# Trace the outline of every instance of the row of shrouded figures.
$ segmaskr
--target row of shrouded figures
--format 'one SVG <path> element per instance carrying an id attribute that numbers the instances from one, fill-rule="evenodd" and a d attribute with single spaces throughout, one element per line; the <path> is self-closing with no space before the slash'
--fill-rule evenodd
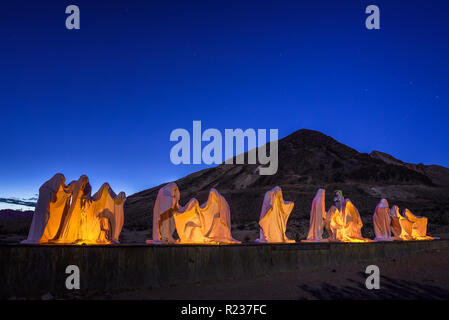
<path id="1" fill-rule="evenodd" d="M 123 192 L 116 195 L 107 183 L 103 184 L 99 191 L 91 197 L 91 188 L 87 176 L 83 175 L 77 180 L 65 185 L 65 177 L 61 174 L 57 174 L 39 188 L 39 196 L 28 237 L 23 243 L 100 244 L 118 243 L 119 236 L 124 222 L 124 203 L 126 198 Z M 211 189 L 207 201 L 201 205 L 194 197 L 184 206 L 179 205 L 180 192 L 176 183 L 169 183 L 159 190 L 153 210 L 153 239 L 146 242 L 155 244 L 174 243 L 241 243 L 232 237 L 230 209 L 226 200 L 217 190 Z M 345 199 L 341 191 L 336 191 L 333 205 L 326 212 L 325 207 L 325 189 L 319 189 L 314 197 L 310 213 L 310 224 L 306 242 L 334 241 L 339 242 L 368 242 L 373 240 L 362 237 L 363 222 L 357 209 L 349 199 Z M 401 215 L 397 206 L 390 208 L 386 199 L 381 199 L 374 212 L 373 221 L 375 241 L 410 240 L 429 240 L 434 239 L 427 235 L 427 218 L 415 216 L 406 208 Z M 290 243 L 295 241 L 287 238 L 286 233 L 287 222 L 294 205 L 292 201 L 284 201 L 281 188 L 276 186 L 265 194 L 259 220 L 260 236 L 256 241 L 262 243 Z M 323 239 L 324 229 L 330 237 Z M 174 238 L 175 230 L 179 239 Z"/>

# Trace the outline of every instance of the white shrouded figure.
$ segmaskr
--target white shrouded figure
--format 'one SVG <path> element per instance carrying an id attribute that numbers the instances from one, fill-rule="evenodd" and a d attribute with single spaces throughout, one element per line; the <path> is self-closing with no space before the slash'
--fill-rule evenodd
<path id="1" fill-rule="evenodd" d="M 203 236 L 201 224 L 201 220 L 200 207 L 197 199 L 193 198 L 183 207 L 180 207 L 178 211 L 174 215 L 174 220 L 176 225 L 176 229 L 178 234 L 180 243 L 203 243 L 208 242 L 207 238 Z"/>
<path id="2" fill-rule="evenodd" d="M 101 187 L 98 192 L 94 194 L 91 200 L 88 211 L 86 222 L 84 226 L 82 241 L 88 243 L 119 243 L 119 236 L 123 226 L 124 220 L 124 205 L 126 198 L 125 192 L 120 192 L 117 196 L 108 183 L 104 183 Z"/>
<path id="3" fill-rule="evenodd" d="M 70 207 L 66 215 L 61 222 L 61 230 L 55 238 L 55 242 L 60 243 L 75 243 L 82 239 L 83 231 L 81 225 L 85 223 L 91 195 L 91 188 L 87 175 L 82 175 L 79 179 L 71 182 L 68 186 L 68 188 L 72 195 Z"/>
<path id="4" fill-rule="evenodd" d="M 282 242 L 284 243 L 295 242 L 295 240 L 291 240 L 285 235 L 287 222 L 295 203 L 291 201 L 284 201 L 281 188 L 277 186 L 267 192 L 266 191 L 261 211 L 259 224 L 260 228 L 260 237 L 256 241 L 261 243 L 272 242 Z"/>
<path id="5" fill-rule="evenodd" d="M 241 242 L 232 238 L 231 231 L 231 221 L 229 205 L 225 199 L 216 189 L 212 188 L 209 193 L 208 201 L 199 207 L 200 214 L 201 226 L 203 236 L 207 238 L 210 242 L 223 243 L 239 243 Z"/>
<path id="6" fill-rule="evenodd" d="M 169 243 L 207 243 L 211 244 L 216 243 L 241 243 L 231 237 L 231 222 L 229 206 L 224 197 L 215 189 L 211 189 L 207 200 L 204 204 L 200 206 L 198 201 L 194 198 L 189 201 L 184 207 L 179 205 L 180 193 L 176 183 L 170 183 L 159 190 L 154 209 L 153 216 L 153 240 L 148 240 L 145 242 L 154 244 Z M 174 230 L 176 230 L 179 237 L 179 241 L 175 241 L 173 237 Z"/>
<path id="7" fill-rule="evenodd" d="M 36 230 L 36 223 L 29 229 L 34 239 L 33 243 L 87 244 L 93 244 L 100 243 L 104 244 L 117 243 L 124 221 L 124 203 L 127 197 L 123 191 L 117 195 L 106 182 L 95 195 L 91 197 L 91 187 L 87 176 L 83 175 L 77 180 L 71 182 L 67 187 L 64 183 L 65 179 L 62 174 L 57 174 L 40 188 L 40 195 L 37 208 L 40 213 L 43 208 L 47 208 L 46 219 L 38 222 L 43 224 L 43 230 L 40 237 Z M 23 243 L 29 243 L 26 239 Z"/>
<path id="8" fill-rule="evenodd" d="M 39 189 L 39 195 L 33 216 L 32 221 L 27 239 L 22 241 L 21 243 L 32 244 L 38 244 L 44 234 L 51 237 L 55 236 L 59 228 L 61 218 L 68 205 L 67 201 L 70 196 L 67 186 L 65 184 L 65 178 L 63 174 L 59 173 L 54 175 L 51 179 L 45 182 Z M 59 220 L 58 221 L 57 225 L 50 224 L 51 230 L 46 230 L 47 221 Z"/>
<path id="9" fill-rule="evenodd" d="M 399 207 L 395 204 L 390 211 L 391 223 L 391 227 L 393 234 L 393 240 L 413 240 L 412 233 L 413 223 L 399 213 Z"/>
<path id="10" fill-rule="evenodd" d="M 175 241 L 173 234 L 176 228 L 173 216 L 178 209 L 180 197 L 180 193 L 177 184 L 172 182 L 161 188 L 158 192 L 153 211 L 153 240 L 146 241 L 149 243 L 174 243 Z"/>
<path id="11" fill-rule="evenodd" d="M 311 209 L 310 214 L 310 220 L 309 229 L 306 242 L 308 241 L 313 242 L 319 242 L 323 240 L 322 236 L 323 234 L 323 229 L 326 218 L 325 203 L 325 189 L 319 189 L 316 194 L 313 200 Z"/>
<path id="12" fill-rule="evenodd" d="M 393 205 L 390 210 L 391 226 L 391 230 L 393 234 L 393 239 L 396 240 L 401 240 L 402 228 L 400 222 L 400 218 L 402 217 L 399 212 L 399 208 L 397 205 Z"/>
<path id="13" fill-rule="evenodd" d="M 373 217 L 373 222 L 375 237 L 374 241 L 392 241 L 391 236 L 391 222 L 390 211 L 387 199 L 381 199 L 377 206 L 376 205 L 375 211 Z"/>
<path id="14" fill-rule="evenodd" d="M 403 212 L 402 216 L 411 222 L 412 224 L 411 230 L 407 230 L 411 236 L 414 240 L 431 240 L 435 238 L 426 235 L 427 231 L 427 226 L 428 218 L 424 217 L 415 216 L 410 210 L 406 208 Z"/>
<path id="15" fill-rule="evenodd" d="M 340 212 L 335 205 L 332 205 L 329 209 L 326 214 L 324 225 L 325 229 L 327 232 L 329 236 L 328 240 L 334 241 L 338 240 L 336 238 L 336 234 L 331 226 L 332 221 L 335 215 L 340 214 Z"/>
<path id="16" fill-rule="evenodd" d="M 334 214 L 330 218 L 330 227 L 332 234 L 332 240 L 340 241 L 345 242 L 367 242 L 372 241 L 362 236 L 361 231 L 363 224 L 361 217 L 357 209 L 350 200 L 351 199 L 346 199 L 343 205 L 341 211 L 336 207 L 331 208 Z M 337 200 L 341 202 L 341 198 Z"/>

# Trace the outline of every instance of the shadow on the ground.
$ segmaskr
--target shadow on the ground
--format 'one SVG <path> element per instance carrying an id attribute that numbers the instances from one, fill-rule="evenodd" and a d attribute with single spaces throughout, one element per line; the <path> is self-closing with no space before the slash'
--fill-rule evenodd
<path id="1" fill-rule="evenodd" d="M 311 295 L 316 299 L 327 300 L 342 300 L 351 299 L 355 300 L 376 299 L 386 300 L 387 299 L 407 299 L 411 300 L 418 299 L 449 299 L 449 290 L 434 285 L 426 284 L 405 280 L 398 280 L 385 276 L 381 276 L 380 285 L 380 289 L 368 290 L 365 285 L 366 273 L 359 272 L 360 280 L 346 279 L 348 284 L 340 287 L 323 282 L 320 287 L 313 287 L 306 285 L 298 285 L 298 288 Z M 301 295 L 298 299 L 308 299 Z"/>

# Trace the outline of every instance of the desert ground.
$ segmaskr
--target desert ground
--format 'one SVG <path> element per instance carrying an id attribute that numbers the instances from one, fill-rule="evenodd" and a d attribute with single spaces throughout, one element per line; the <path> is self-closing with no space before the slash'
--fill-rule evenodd
<path id="1" fill-rule="evenodd" d="M 320 267 L 250 279 L 234 279 L 225 281 L 189 284 L 159 288 L 117 290 L 110 292 L 81 292 L 53 298 L 60 299 L 117 299 L 124 300 L 128 299 L 137 300 L 145 299 L 178 300 L 186 299 L 193 300 L 213 299 L 222 300 L 366 300 L 404 299 L 408 300 L 423 299 L 449 299 L 449 278 L 446 273 L 449 268 L 449 249 L 415 253 L 401 259 L 392 259 L 377 263 L 380 270 L 380 290 L 368 290 L 365 285 L 366 276 L 365 271 L 368 263 L 350 263 L 331 268 L 327 267 Z"/>

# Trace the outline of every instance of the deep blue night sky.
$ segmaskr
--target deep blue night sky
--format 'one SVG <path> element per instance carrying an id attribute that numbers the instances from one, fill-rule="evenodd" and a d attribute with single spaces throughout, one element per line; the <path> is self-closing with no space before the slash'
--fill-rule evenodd
<path id="1" fill-rule="evenodd" d="M 267 128 L 278 128 L 281 138 L 303 127 L 318 130 L 362 152 L 381 150 L 408 162 L 449 166 L 449 1 L 322 1 L 232 1 L 166 1 L 39 1 L 0 3 L 0 146 L 0 196 L 27 197 L 37 193 L 39 186 L 56 172 L 63 172 L 69 181 L 84 173 L 90 177 L 94 191 L 107 180 L 116 192 L 123 190 L 130 194 L 202 169 L 204 165 L 172 165 L 168 154 L 174 143 L 169 141 L 170 131 L 179 127 L 191 130 L 193 120 L 201 120 L 204 128 Z M 365 29 L 365 7 L 370 4 L 379 5 L 381 13 L 381 30 Z M 81 30 L 65 29 L 65 7 L 71 4 L 79 5 L 81 13 Z"/>

